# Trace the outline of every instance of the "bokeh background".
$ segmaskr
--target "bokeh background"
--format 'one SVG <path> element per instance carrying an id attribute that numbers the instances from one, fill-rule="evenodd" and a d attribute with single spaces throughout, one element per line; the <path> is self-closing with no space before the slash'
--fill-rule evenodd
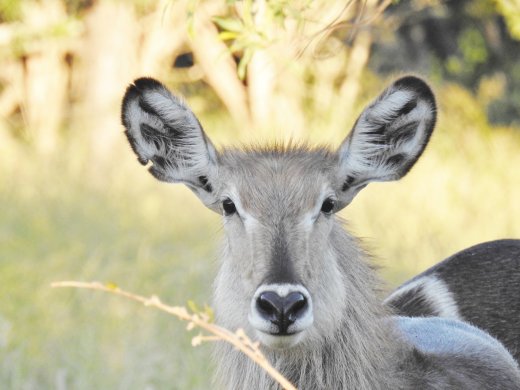
<path id="1" fill-rule="evenodd" d="M 69 279 L 105 281 L 145 295 L 155 293 L 171 304 L 209 303 L 221 229 L 219 216 L 203 208 L 186 188 L 156 182 L 136 161 L 127 144 L 120 123 L 120 101 L 127 85 L 137 76 L 154 76 L 185 97 L 217 146 L 294 139 L 336 145 L 346 136 L 360 110 L 395 77 L 411 71 L 428 79 L 437 94 L 439 109 L 438 125 L 429 147 L 415 168 L 400 183 L 372 184 L 341 214 L 374 255 L 389 289 L 456 251 L 481 241 L 520 236 L 520 9 L 519 0 L 403 0 L 399 1 L 273 0 L 0 0 L 0 388 L 8 389 L 210 389 L 211 367 L 208 344 L 193 349 L 183 324 L 163 314 L 120 299 L 93 292 L 50 289 L 50 282 Z"/>

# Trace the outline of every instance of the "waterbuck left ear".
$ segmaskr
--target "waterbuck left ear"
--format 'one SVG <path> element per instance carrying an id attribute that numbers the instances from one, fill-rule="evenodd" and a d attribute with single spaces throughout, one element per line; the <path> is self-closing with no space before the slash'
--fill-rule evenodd
<path id="1" fill-rule="evenodd" d="M 369 182 L 398 180 L 406 174 L 415 163 L 425 149 L 434 128 L 436 120 L 436 107 L 434 95 L 428 85 L 421 79 L 412 76 L 408 76 L 397 80 L 389 87 L 371 104 L 364 110 L 356 122 L 353 129 L 338 150 L 340 166 L 338 172 L 338 181 L 341 187 L 338 192 L 340 202 L 344 205 L 349 203 L 360 189 L 364 188 Z"/>
<path id="2" fill-rule="evenodd" d="M 149 170 L 152 175 L 159 180 L 169 182 L 179 182 L 188 186 L 209 208 L 214 208 L 216 199 L 214 194 L 217 180 L 217 153 L 211 142 L 206 136 L 198 120 L 193 113 L 182 100 L 176 97 L 165 87 L 159 82 L 150 78 L 136 79 L 128 88 L 123 99 L 122 110 L 122 122 L 126 129 L 125 133 L 133 150 L 136 154 L 140 163 L 144 165 L 151 161 Z"/>

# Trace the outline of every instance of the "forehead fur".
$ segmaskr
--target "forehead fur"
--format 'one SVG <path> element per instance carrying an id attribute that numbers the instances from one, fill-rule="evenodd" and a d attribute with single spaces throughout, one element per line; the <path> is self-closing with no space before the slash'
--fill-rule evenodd
<path id="1" fill-rule="evenodd" d="M 336 165 L 338 160 L 336 153 L 325 147 L 311 147 L 305 144 L 293 145 L 294 144 L 282 145 L 276 144 L 267 146 L 253 146 L 237 149 L 225 149 L 219 155 L 219 162 L 223 175 L 222 190 L 233 187 L 236 191 L 243 206 L 250 211 L 260 210 L 263 214 L 269 214 L 275 207 L 277 215 L 288 216 L 303 209 L 312 208 L 323 190 L 325 185 L 333 180 L 333 169 Z"/>

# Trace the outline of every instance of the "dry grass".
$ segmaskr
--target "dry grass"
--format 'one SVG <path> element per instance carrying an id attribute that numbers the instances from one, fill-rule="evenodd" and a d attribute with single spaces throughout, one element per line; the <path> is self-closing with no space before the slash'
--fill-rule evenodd
<path id="1" fill-rule="evenodd" d="M 272 366 L 260 350 L 258 342 L 253 342 L 245 333 L 242 329 L 238 329 L 234 332 L 212 323 L 212 316 L 211 311 L 198 311 L 191 313 L 184 307 L 180 306 L 171 306 L 164 303 L 155 294 L 148 298 L 124 290 L 113 284 L 102 284 L 98 282 L 93 282 L 89 283 L 73 281 L 52 282 L 51 287 L 58 288 L 69 287 L 73 288 L 97 290 L 106 292 L 126 298 L 167 313 L 183 321 L 188 322 L 187 331 L 193 330 L 196 326 L 213 335 L 211 336 L 200 334 L 192 338 L 192 345 L 197 346 L 206 341 L 221 341 L 228 342 L 267 372 L 272 378 L 286 390 L 296 390 L 296 388 Z"/>

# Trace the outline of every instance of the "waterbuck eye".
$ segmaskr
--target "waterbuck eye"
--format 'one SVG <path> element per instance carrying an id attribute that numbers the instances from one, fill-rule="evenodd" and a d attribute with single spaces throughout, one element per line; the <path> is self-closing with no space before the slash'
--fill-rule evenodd
<path id="1" fill-rule="evenodd" d="M 224 215 L 228 216 L 234 214 L 236 211 L 236 207 L 234 203 L 228 198 L 226 198 L 223 202 L 222 204 L 224 212 Z"/>
<path id="2" fill-rule="evenodd" d="M 332 198 L 328 198 L 326 199 L 325 199 L 322 205 L 321 210 L 324 214 L 329 214 L 333 211 L 335 204 L 335 200 L 331 199 Z"/>

